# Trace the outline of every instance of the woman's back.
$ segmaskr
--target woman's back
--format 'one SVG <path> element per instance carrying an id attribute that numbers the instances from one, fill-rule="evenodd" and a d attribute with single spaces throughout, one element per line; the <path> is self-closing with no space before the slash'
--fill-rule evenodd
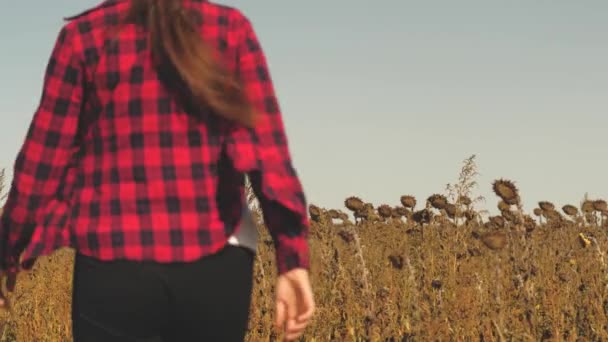
<path id="1" fill-rule="evenodd" d="M 10 196 L 7 205 L 19 206 L 35 198 L 41 204 L 35 214 L 28 217 L 15 217 L 16 224 L 36 221 L 33 234 L 24 254 L 26 260 L 69 244 L 83 254 L 104 260 L 123 259 L 165 262 L 190 261 L 221 250 L 238 225 L 243 201 L 243 175 L 249 175 L 260 199 L 267 224 L 276 241 L 280 271 L 307 266 L 308 256 L 306 241 L 308 224 L 304 194 L 291 162 L 279 109 L 264 56 L 249 20 L 238 10 L 201 0 L 185 0 L 174 15 L 186 13 L 210 50 L 217 52 L 221 66 L 230 74 L 237 74 L 248 99 L 260 114 L 256 128 L 249 129 L 219 115 L 212 109 L 192 102 L 186 86 L 178 81 L 177 69 L 156 61 L 149 28 L 137 21 L 125 22 L 130 13 L 132 1 L 111 0 L 70 19 L 62 30 L 47 71 L 45 94 L 16 168 L 14 184 L 20 189 Z M 43 188 L 43 194 L 33 194 L 31 188 Z M 13 235 L 11 240 L 18 245 L 19 236 Z M 64 171 L 64 163 L 72 163 L 72 167 Z"/>
<path id="2" fill-rule="evenodd" d="M 90 112 L 94 118 L 86 132 L 80 177 L 76 183 L 74 200 L 78 203 L 73 222 L 78 248 L 82 253 L 103 258 L 126 257 L 130 259 L 151 258 L 157 261 L 190 260 L 218 251 L 236 223 L 227 226 L 220 218 L 220 202 L 216 201 L 218 194 L 218 176 L 229 177 L 227 167 L 220 171 L 218 163 L 226 143 L 225 138 L 228 125 L 207 109 L 189 114 L 158 79 L 156 67 L 152 63 L 146 30 L 136 25 L 119 26 L 129 7 L 129 1 L 116 1 L 108 5 L 73 19 L 86 51 L 94 89 L 95 107 Z M 225 61 L 234 60 L 230 67 L 235 69 L 237 46 L 218 43 L 235 42 L 237 30 L 221 24 L 240 19 L 236 11 L 201 1 L 188 1 L 187 5 L 201 15 L 203 37 L 222 51 Z M 97 249 L 95 240 L 112 242 L 107 254 Z M 221 196 L 238 196 L 240 189 L 223 189 Z M 96 228 L 102 226 L 111 228 L 103 233 Z M 123 233 L 121 227 L 127 227 L 133 233 Z M 158 246 L 161 240 L 166 246 Z M 91 113 L 100 108 L 99 113 Z"/>

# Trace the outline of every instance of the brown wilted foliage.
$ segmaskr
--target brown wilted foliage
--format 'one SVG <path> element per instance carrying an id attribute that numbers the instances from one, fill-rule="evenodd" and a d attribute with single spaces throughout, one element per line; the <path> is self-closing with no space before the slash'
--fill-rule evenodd
<path id="1" fill-rule="evenodd" d="M 445 207 L 446 214 L 447 214 L 449 218 L 453 219 L 455 218 L 457 213 L 457 209 L 456 205 L 449 203 L 447 203 Z"/>
<path id="2" fill-rule="evenodd" d="M 469 222 L 473 221 L 477 217 L 477 213 L 475 211 L 471 210 L 468 210 L 464 212 L 464 217 L 466 218 L 467 222 Z"/>
<path id="3" fill-rule="evenodd" d="M 372 221 L 380 218 L 376 215 L 373 204 L 369 203 L 364 203 L 363 207 L 361 209 L 354 212 L 354 216 L 356 219 L 367 220 Z"/>
<path id="4" fill-rule="evenodd" d="M 504 202 L 510 205 L 517 205 L 519 202 L 519 197 L 518 190 L 514 183 L 508 180 L 500 179 L 493 182 L 493 190 L 497 196 L 501 198 Z"/>
<path id="5" fill-rule="evenodd" d="M 344 222 L 348 221 L 349 217 L 348 218 L 348 214 L 345 213 L 340 211 L 339 214 L 339 219 L 343 220 Z"/>
<path id="6" fill-rule="evenodd" d="M 504 227 L 506 223 L 506 221 L 504 217 L 502 216 L 491 216 L 489 219 L 490 223 L 496 226 L 497 227 Z"/>
<path id="7" fill-rule="evenodd" d="M 535 208 L 533 211 L 534 215 L 539 217 L 543 215 L 543 213 L 542 209 L 539 208 Z"/>
<path id="8" fill-rule="evenodd" d="M 517 221 L 517 217 L 515 213 L 513 211 L 509 210 L 504 210 L 506 211 L 502 211 L 501 214 L 508 222 L 513 222 L 513 223 Z"/>
<path id="9" fill-rule="evenodd" d="M 340 232 L 339 230 L 338 236 L 340 236 L 344 242 L 349 243 L 353 242 L 354 240 L 354 234 L 351 232 L 345 230 L 341 230 Z"/>
<path id="10" fill-rule="evenodd" d="M 461 204 L 465 206 L 469 206 L 473 203 L 472 202 L 471 198 L 465 195 L 463 195 L 459 197 L 457 201 L 458 204 Z"/>
<path id="11" fill-rule="evenodd" d="M 537 225 L 536 221 L 531 217 L 529 215 L 525 215 L 524 218 L 524 226 L 527 232 L 532 232 L 535 228 L 536 230 Z"/>
<path id="12" fill-rule="evenodd" d="M 433 217 L 433 213 L 430 210 L 426 209 L 422 209 L 413 213 L 413 219 L 416 223 L 421 224 L 430 224 Z"/>

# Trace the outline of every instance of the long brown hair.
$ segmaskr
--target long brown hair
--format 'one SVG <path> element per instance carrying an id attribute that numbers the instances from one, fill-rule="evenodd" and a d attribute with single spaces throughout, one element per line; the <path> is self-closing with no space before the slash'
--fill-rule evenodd
<path id="1" fill-rule="evenodd" d="M 159 71 L 163 70 L 173 78 L 178 77 L 178 82 L 183 84 L 189 92 L 189 101 L 195 105 L 210 108 L 217 114 L 227 119 L 235 121 L 248 127 L 254 127 L 257 117 L 256 112 L 248 101 L 244 89 L 238 80 L 224 68 L 217 58 L 214 52 L 203 40 L 192 16 L 185 9 L 182 4 L 182 0 L 131 0 L 131 5 L 126 21 L 141 23 L 149 30 L 152 57 Z"/>

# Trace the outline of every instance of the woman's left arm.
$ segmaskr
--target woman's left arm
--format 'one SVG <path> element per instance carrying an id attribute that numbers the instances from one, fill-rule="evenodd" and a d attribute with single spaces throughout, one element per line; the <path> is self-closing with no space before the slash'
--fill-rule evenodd
<path id="1" fill-rule="evenodd" d="M 17 242 L 29 236 L 24 236 L 36 223 L 38 210 L 55 196 L 66 167 L 76 151 L 75 141 L 83 99 L 84 76 L 83 61 L 78 52 L 80 41 L 77 37 L 77 28 L 71 23 L 62 28 L 57 38 L 46 68 L 44 79 L 42 96 L 14 165 L 14 176 L 0 222 L 0 271 L 16 268 L 21 250 L 17 250 Z"/>

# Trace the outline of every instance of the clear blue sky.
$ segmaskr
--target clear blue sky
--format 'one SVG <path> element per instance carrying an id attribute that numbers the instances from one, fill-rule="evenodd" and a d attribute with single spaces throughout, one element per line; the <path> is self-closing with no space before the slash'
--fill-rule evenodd
<path id="1" fill-rule="evenodd" d="M 218 2 L 239 7 L 251 19 L 265 48 L 284 114 L 293 155 L 310 202 L 326 207 L 341 207 L 345 196 L 356 194 L 371 202 L 397 204 L 400 195 L 408 193 L 423 199 L 457 178 L 462 159 L 477 153 L 481 173 L 479 193 L 488 197 L 487 208 L 495 209 L 496 197 L 489 192 L 492 179 L 503 177 L 517 181 L 527 209 L 547 198 L 560 206 L 570 201 L 577 205 L 586 191 L 593 197 L 608 198 L 608 160 L 606 156 L 608 125 L 608 2 L 604 0 L 502 1 L 472 0 L 415 1 L 401 0 L 261 1 L 227 0 Z M 98 2 L 90 0 L 64 0 L 42 1 L 21 0 L 12 2 L 0 12 L 0 35 L 1 41 L 0 86 L 2 90 L 0 138 L 0 166 L 11 167 L 39 99 L 43 71 L 63 16 L 70 15 Z"/>

